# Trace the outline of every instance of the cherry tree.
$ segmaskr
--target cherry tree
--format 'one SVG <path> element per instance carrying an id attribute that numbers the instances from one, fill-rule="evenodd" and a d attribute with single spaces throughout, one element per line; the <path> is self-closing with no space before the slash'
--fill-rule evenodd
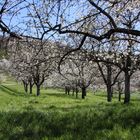
<path id="1" fill-rule="evenodd" d="M 137 42 L 137 38 L 133 37 L 130 37 L 132 38 L 126 36 L 120 39 L 118 39 L 118 36 L 114 36 L 116 37 L 112 38 L 111 42 L 106 41 L 101 43 L 101 44 L 94 47 L 92 44 L 91 48 L 93 51 L 90 53 L 91 57 L 94 61 L 98 62 L 99 69 L 103 71 L 101 66 L 99 66 L 99 62 L 100 64 L 101 62 L 107 65 L 111 72 L 111 67 L 117 67 L 116 71 L 118 69 L 120 69 L 118 72 L 118 74 L 116 76 L 119 76 L 119 73 L 123 72 L 124 72 L 125 86 L 125 91 L 124 89 L 125 94 L 124 103 L 128 103 L 130 100 L 130 81 L 131 77 L 139 67 L 139 52 L 140 54 L 139 47 L 139 43 Z M 111 79 L 111 73 L 107 75 L 110 77 L 106 82 L 110 81 L 109 79 Z M 103 76 L 103 72 L 101 72 L 102 74 Z M 117 77 L 115 78 L 117 81 Z M 114 81 L 113 83 L 115 84 Z"/>
<path id="2" fill-rule="evenodd" d="M 57 13 L 59 24 L 52 27 L 52 29 L 59 31 L 60 34 L 64 34 L 68 33 L 79 34 L 84 35 L 97 40 L 100 41 L 104 39 L 108 39 L 114 34 L 129 34 L 137 36 L 140 36 L 140 32 L 138 28 L 140 12 L 139 11 L 140 2 L 137 0 L 133 1 L 129 0 L 115 1 L 111 1 L 99 0 L 101 1 L 86 0 L 82 1 L 82 0 L 75 1 L 71 1 L 67 0 L 68 1 L 59 1 L 58 6 L 58 11 Z M 132 26 L 130 25 L 135 24 L 134 29 L 125 27 L 127 26 Z M 128 21 L 127 16 L 130 15 L 132 19 Z M 67 12 L 71 10 L 71 13 Z"/>
<path id="3" fill-rule="evenodd" d="M 32 76 L 30 72 L 31 71 L 30 68 L 29 58 L 28 55 L 29 57 L 29 52 L 31 52 L 31 48 L 28 48 L 28 46 L 26 46 L 24 41 L 22 42 L 18 40 L 14 41 L 15 40 L 11 40 L 10 45 L 10 49 L 8 49 L 9 59 L 9 60 L 11 64 L 10 69 L 9 67 L 9 72 L 17 79 L 15 80 L 22 81 L 23 83 L 26 94 L 28 91 L 28 86 L 30 82 L 30 79 L 32 79 Z M 30 86 L 30 93 L 32 93 L 32 87 L 30 83 L 31 88 Z"/>
<path id="4" fill-rule="evenodd" d="M 27 13 L 25 11 L 27 10 L 24 10 L 28 7 L 28 3 L 24 0 L 2 0 L 0 3 L 0 32 L 3 33 L 4 37 L 5 36 L 11 35 L 9 36 L 12 37 L 16 38 L 21 39 L 20 34 L 22 31 L 21 27 L 23 26 L 23 21 L 22 16 L 26 16 L 23 14 L 21 16 L 21 12 L 24 11 L 23 13 Z M 19 22 L 19 17 L 21 17 L 20 20 Z"/>
<path id="5" fill-rule="evenodd" d="M 80 88 L 81 88 L 82 94 L 82 99 L 84 99 L 86 95 L 86 91 L 88 87 L 92 84 L 96 76 L 97 78 L 98 74 L 98 70 L 97 66 L 93 61 L 89 61 L 85 55 L 85 53 L 80 51 L 79 52 L 75 54 L 76 53 L 73 53 L 66 58 L 64 62 L 60 68 L 61 74 L 63 74 L 67 79 L 71 81 L 75 81 Z M 73 83 L 74 85 L 74 82 Z"/>
<path id="6" fill-rule="evenodd" d="M 12 68 L 15 72 L 16 76 L 21 78 L 23 82 L 27 90 L 27 85 L 30 84 L 30 92 L 32 92 L 32 88 L 33 84 L 35 84 L 37 89 L 37 96 L 40 95 L 40 87 L 49 75 L 51 75 L 54 69 L 56 69 L 56 57 L 57 49 L 52 42 L 43 42 L 39 40 L 36 40 L 32 38 L 26 38 L 23 40 L 19 41 L 16 47 L 14 45 L 10 53 L 11 54 L 12 52 L 11 59 L 13 68 Z"/>

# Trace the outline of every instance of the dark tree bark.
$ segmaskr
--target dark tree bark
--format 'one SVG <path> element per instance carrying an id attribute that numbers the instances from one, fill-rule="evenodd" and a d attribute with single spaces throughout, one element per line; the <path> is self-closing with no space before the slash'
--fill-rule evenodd
<path id="1" fill-rule="evenodd" d="M 65 85 L 65 94 L 67 94 L 67 87 Z"/>
<path id="2" fill-rule="evenodd" d="M 34 77 L 33 75 L 33 79 L 36 86 L 36 95 L 39 96 L 40 94 L 40 88 L 43 83 L 45 79 L 44 73 L 43 75 L 39 75 L 38 72 Z"/>
<path id="3" fill-rule="evenodd" d="M 122 81 L 118 81 L 117 83 L 118 91 L 119 95 L 118 100 L 121 101 L 121 97 L 123 90 L 122 86 L 121 88 Z"/>
<path id="4" fill-rule="evenodd" d="M 28 84 L 26 84 L 24 86 L 26 94 L 28 91 Z"/>
<path id="5" fill-rule="evenodd" d="M 124 103 L 129 103 L 130 101 L 130 76 L 128 71 L 125 71 L 125 88 L 124 95 L 125 93 Z"/>
<path id="6" fill-rule="evenodd" d="M 101 74 L 105 84 L 106 84 L 107 90 L 107 101 L 110 102 L 111 102 L 112 98 L 112 84 L 113 86 L 112 81 L 112 68 L 110 64 L 106 64 L 107 72 L 107 76 L 105 76 L 105 75 L 102 68 L 98 62 L 97 62 L 99 69 L 99 70 Z"/>
<path id="7" fill-rule="evenodd" d="M 105 64 L 107 69 L 107 74 L 105 75 L 101 65 L 100 66 L 99 62 L 96 61 L 100 72 L 101 74 L 107 89 L 107 101 L 110 102 L 112 101 L 113 87 L 113 86 L 116 82 L 118 77 L 122 71 L 123 70 L 119 70 L 115 76 L 116 77 L 112 78 L 112 67 L 108 60 L 105 62 L 108 64 Z"/>
<path id="8" fill-rule="evenodd" d="M 76 98 L 78 98 L 78 93 L 79 91 L 77 85 L 75 90 L 76 94 Z"/>
<path id="9" fill-rule="evenodd" d="M 125 88 L 124 92 L 125 96 L 124 101 L 125 104 L 130 102 L 130 79 L 133 73 L 130 68 L 131 66 L 132 61 L 130 55 L 131 57 L 131 53 L 130 51 L 128 56 L 127 54 L 127 58 L 124 64 L 125 64 L 125 70 L 124 68 L 125 78 Z M 131 49 L 131 45 L 127 47 L 129 48 L 130 49 Z"/>
<path id="10" fill-rule="evenodd" d="M 85 99 L 86 93 L 86 87 L 82 87 L 82 99 Z"/>
<path id="11" fill-rule="evenodd" d="M 30 84 L 30 94 L 32 94 L 32 86 Z"/>
<path id="12" fill-rule="evenodd" d="M 72 92 L 72 96 L 74 96 L 75 88 L 73 86 Z"/>
<path id="13" fill-rule="evenodd" d="M 37 86 L 36 84 L 37 90 L 37 96 L 41 95 L 40 94 L 40 84 L 38 84 Z"/>
<path id="14" fill-rule="evenodd" d="M 65 86 L 65 94 L 70 95 L 70 86 Z"/>
<path id="15" fill-rule="evenodd" d="M 34 84 L 31 82 L 30 83 L 30 94 L 32 94 L 32 89 Z"/>
<path id="16" fill-rule="evenodd" d="M 107 88 L 107 101 L 110 102 L 111 102 L 112 98 L 112 80 L 111 82 L 112 78 L 112 69 L 110 64 L 105 65 L 107 66 L 107 86 L 106 84 Z"/>
<path id="17" fill-rule="evenodd" d="M 68 95 L 70 95 L 70 88 L 68 88 L 67 91 Z"/>
<path id="18" fill-rule="evenodd" d="M 121 94 L 123 93 L 119 92 L 119 101 L 121 101 Z"/>
<path id="19" fill-rule="evenodd" d="M 107 101 L 110 102 L 111 102 L 112 98 L 112 87 L 109 85 L 107 85 Z"/>
<path id="20" fill-rule="evenodd" d="M 25 81 L 23 81 L 24 89 L 27 94 L 28 91 L 28 83 Z"/>

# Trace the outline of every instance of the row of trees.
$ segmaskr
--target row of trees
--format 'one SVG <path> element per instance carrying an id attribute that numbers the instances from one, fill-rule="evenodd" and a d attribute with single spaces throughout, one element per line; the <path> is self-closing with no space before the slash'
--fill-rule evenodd
<path id="1" fill-rule="evenodd" d="M 17 80 L 22 81 L 24 86 L 25 92 L 29 91 L 28 90 L 28 85 L 30 88 L 30 93 L 32 93 L 32 88 L 35 83 L 37 90 L 37 96 L 40 95 L 40 89 L 41 85 L 51 77 L 51 80 L 56 79 L 55 83 L 60 82 L 56 85 L 59 85 L 59 87 L 66 87 L 73 88 L 77 89 L 78 87 L 81 88 L 82 92 L 82 97 L 83 99 L 86 95 L 86 90 L 94 80 L 97 75 L 97 68 L 94 63 L 93 61 L 88 61 L 87 57 L 86 57 L 84 52 L 79 51 L 79 53 L 77 54 L 70 55 L 61 66 L 61 74 L 59 74 L 58 69 L 58 65 L 62 56 L 64 55 L 65 51 L 68 51 L 68 46 L 66 46 L 62 44 L 54 43 L 46 41 L 42 41 L 30 38 L 27 38 L 23 40 L 18 40 L 14 42 L 12 39 L 9 43 L 10 45 L 9 52 L 9 60 L 11 65 L 9 69 L 9 71 Z"/>
<path id="2" fill-rule="evenodd" d="M 84 48 L 75 52 L 74 53 L 72 48 L 63 44 L 57 43 L 48 42 L 43 40 L 42 42 L 39 40 L 31 38 L 27 38 L 18 42 L 11 45 L 9 50 L 10 56 L 10 60 L 12 65 L 10 71 L 13 76 L 17 77 L 17 79 L 22 81 L 26 92 L 27 92 L 27 86 L 30 85 L 30 93 L 32 93 L 32 88 L 35 83 L 37 90 L 37 95 L 41 94 L 40 93 L 40 87 L 44 82 L 45 80 L 49 82 L 50 77 L 55 80 L 55 84 L 59 87 L 71 88 L 77 90 L 77 88 L 80 88 L 82 92 L 82 98 L 84 99 L 86 95 L 86 91 L 89 86 L 95 84 L 101 76 L 107 89 L 107 100 L 110 102 L 112 98 L 113 90 L 112 92 L 113 87 L 116 83 L 120 84 L 120 81 L 124 81 L 125 88 L 124 93 L 125 93 L 125 97 L 124 101 L 130 100 L 130 81 L 131 77 L 139 68 L 139 54 L 134 51 L 130 51 L 131 55 L 126 54 L 124 50 L 122 49 L 124 52 L 115 51 L 116 53 L 112 52 L 112 46 L 108 46 L 104 43 L 99 46 L 91 46 L 92 50 L 88 45 L 87 49 Z M 126 74 L 129 74 L 127 78 L 119 78 L 123 76 L 126 76 Z M 134 63 L 128 66 L 128 55 L 130 63 Z M 113 49 L 115 49 L 115 45 L 113 45 Z M 120 85 L 118 85 L 119 91 L 120 89 Z M 89 44 L 88 41 L 85 45 Z M 59 73 L 57 72 L 59 67 Z"/>
<path id="3" fill-rule="evenodd" d="M 9 43 L 13 43 L 10 48 L 9 51 L 10 57 L 9 59 L 11 64 L 10 71 L 15 78 L 16 76 L 16 79 L 22 81 L 25 89 L 25 92 L 27 92 L 28 88 L 28 84 L 30 87 L 30 93 L 32 93 L 32 88 L 35 83 L 37 90 L 37 96 L 40 95 L 40 88 L 44 81 L 55 71 L 57 66 L 56 66 L 58 55 L 59 55 L 58 50 L 52 43 L 28 38 L 25 39 L 16 41 L 16 43 L 12 41 Z"/>
<path id="4" fill-rule="evenodd" d="M 88 81 L 92 81 L 92 77 L 86 75 L 85 78 L 87 80 L 81 80 L 84 76 L 83 72 L 77 76 L 76 72 L 80 71 L 84 71 L 83 65 L 89 68 L 92 64 L 92 68 L 96 65 L 94 69 L 98 68 L 102 77 L 107 88 L 107 95 L 108 101 L 111 101 L 112 91 L 112 87 L 116 82 L 120 74 L 124 75 L 125 87 L 124 91 L 125 95 L 124 103 L 128 103 L 130 100 L 130 81 L 131 77 L 139 68 L 139 45 L 140 31 L 139 32 L 140 11 L 139 10 L 140 4 L 139 0 L 124 0 L 120 1 L 112 0 L 107 1 L 105 0 L 95 0 L 97 1 L 89 0 L 60 0 L 54 1 L 34 0 L 30 1 L 26 0 L 20 0 L 12 4 L 10 0 L 6 0 L 1 3 L 1 9 L 0 16 L 1 14 L 0 28 L 2 32 L 9 34 L 14 37 L 23 40 L 27 37 L 27 39 L 30 38 L 32 42 L 26 40 L 26 45 L 20 45 L 23 47 L 32 46 L 38 46 L 37 52 L 33 51 L 33 57 L 36 57 L 31 60 L 31 68 L 27 68 L 21 70 L 25 71 L 27 69 L 31 72 L 32 67 L 36 67 L 35 68 L 36 73 L 32 72 L 34 81 L 40 81 L 35 83 L 36 86 L 41 84 L 45 80 L 36 77 L 41 74 L 37 71 L 39 71 L 41 67 L 47 68 L 47 64 L 50 62 L 57 63 L 59 68 L 59 72 L 66 78 L 69 79 L 70 76 L 78 79 L 78 83 L 80 87 L 87 87 L 88 87 L 89 83 Z M 40 52 L 44 52 L 45 47 L 44 42 L 57 42 L 55 41 L 62 42 L 59 44 L 66 44 L 66 50 L 61 53 L 58 50 L 57 55 L 57 60 L 49 61 L 45 55 Z M 20 18 L 21 22 L 14 27 L 14 26 L 6 26 L 5 15 L 11 20 L 8 20 L 11 25 L 16 25 L 11 21 Z M 42 77 L 47 77 L 51 72 L 46 76 L 41 72 Z M 42 60 L 38 60 L 35 58 L 39 59 L 44 55 L 44 59 Z M 64 71 L 61 69 L 64 67 L 69 70 Z M 92 71 L 92 75 L 95 75 L 93 69 Z M 76 63 L 77 59 L 79 60 L 78 65 Z M 28 54 L 31 51 L 27 49 Z M 76 68 L 80 66 L 80 70 Z M 21 11 L 25 11 L 21 14 L 20 13 Z M 17 34 L 13 33 L 14 30 Z M 21 51 L 20 54 L 24 54 Z M 79 58 L 80 55 L 83 58 Z M 85 59 L 83 63 L 81 62 Z M 83 88 L 83 92 L 85 89 Z"/>

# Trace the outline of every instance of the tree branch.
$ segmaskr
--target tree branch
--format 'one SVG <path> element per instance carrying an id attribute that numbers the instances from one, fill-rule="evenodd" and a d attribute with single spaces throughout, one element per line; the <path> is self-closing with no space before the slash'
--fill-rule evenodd
<path id="1" fill-rule="evenodd" d="M 86 35 L 84 36 L 83 37 L 79 46 L 80 47 L 74 48 L 76 49 L 72 49 L 63 55 L 59 62 L 58 67 L 59 73 L 61 73 L 60 68 L 61 64 L 66 56 L 67 56 L 73 52 L 80 50 L 80 49 L 83 45 L 85 41 L 87 36 Z"/>

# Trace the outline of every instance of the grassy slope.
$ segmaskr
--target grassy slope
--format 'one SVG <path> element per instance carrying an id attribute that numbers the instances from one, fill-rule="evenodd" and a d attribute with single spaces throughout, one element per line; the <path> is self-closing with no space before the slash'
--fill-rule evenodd
<path id="1" fill-rule="evenodd" d="M 64 94 L 62 90 L 49 89 L 40 91 L 43 92 L 39 98 L 33 95 L 24 94 L 23 87 L 19 84 L 10 81 L 6 81 L 6 83 L 0 86 L 0 140 L 35 140 L 52 140 L 58 139 L 65 140 L 78 140 L 76 139 L 83 140 L 118 140 L 140 140 L 140 110 L 139 95 L 133 95 L 131 104 L 127 105 L 117 102 L 117 98 L 114 98 L 112 103 L 107 103 L 106 98 L 99 93 L 96 95 L 89 93 L 88 94 L 85 100 L 80 99 L 75 99 L 75 97 L 69 96 Z"/>

